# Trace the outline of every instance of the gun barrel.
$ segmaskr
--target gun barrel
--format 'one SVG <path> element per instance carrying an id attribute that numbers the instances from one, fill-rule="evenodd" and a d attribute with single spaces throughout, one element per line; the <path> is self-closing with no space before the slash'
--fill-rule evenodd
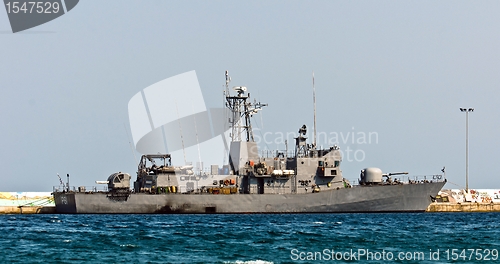
<path id="1" fill-rule="evenodd" d="M 395 173 L 390 173 L 388 174 L 389 176 L 396 175 L 408 174 L 408 172 L 393 172 Z"/>

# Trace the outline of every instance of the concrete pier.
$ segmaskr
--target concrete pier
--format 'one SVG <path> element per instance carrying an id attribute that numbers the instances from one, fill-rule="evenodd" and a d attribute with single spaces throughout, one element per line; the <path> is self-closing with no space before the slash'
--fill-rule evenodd
<path id="1" fill-rule="evenodd" d="M 0 214 L 51 214 L 56 213 L 55 206 L 0 206 Z"/>
<path id="2" fill-rule="evenodd" d="M 426 211 L 427 212 L 500 212 L 500 203 L 477 203 L 473 202 L 455 203 L 435 203 L 430 204 Z"/>
<path id="3" fill-rule="evenodd" d="M 0 214 L 35 214 L 52 213 L 56 213 L 54 200 L 50 192 L 0 192 Z"/>

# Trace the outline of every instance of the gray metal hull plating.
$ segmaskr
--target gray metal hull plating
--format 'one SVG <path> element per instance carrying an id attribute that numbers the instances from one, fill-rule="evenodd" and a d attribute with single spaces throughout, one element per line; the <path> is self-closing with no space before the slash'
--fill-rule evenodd
<path id="1" fill-rule="evenodd" d="M 106 193 L 60 192 L 55 192 L 54 196 L 57 213 L 88 214 L 140 214 L 183 213 L 187 214 L 210 213 L 331 213 L 354 212 L 424 212 L 431 202 L 431 196 L 436 196 L 446 182 L 433 182 L 435 183 L 394 185 L 357 186 L 350 188 L 335 190 L 323 190 L 318 193 L 296 194 L 233 194 L 229 195 L 197 194 L 156 194 L 132 193 L 126 201 L 117 201 L 110 199 Z"/>

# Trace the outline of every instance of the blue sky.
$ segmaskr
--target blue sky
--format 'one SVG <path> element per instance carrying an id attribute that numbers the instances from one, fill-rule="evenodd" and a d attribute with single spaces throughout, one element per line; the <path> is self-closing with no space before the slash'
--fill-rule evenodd
<path id="1" fill-rule="evenodd" d="M 0 150 L 1 191 L 49 191 L 60 182 L 55 174 L 71 174 L 72 186 L 89 186 L 117 171 L 129 172 L 135 179 L 136 159 L 131 149 L 127 105 L 132 96 L 155 82 L 195 69 L 207 107 L 221 107 L 225 70 L 229 70 L 233 85 L 247 86 L 254 98 L 269 104 L 254 121 L 261 131 L 274 134 L 295 132 L 305 123 L 312 130 L 312 106 L 311 75 L 314 70 L 317 99 L 318 131 L 329 134 L 376 132 L 378 141 L 365 144 L 338 142 L 341 149 L 349 148 L 364 153 L 361 161 L 348 161 L 345 156 L 342 167 L 345 178 L 356 179 L 364 167 L 380 167 L 384 172 L 407 171 L 414 175 L 435 174 L 445 165 L 449 182 L 445 188 L 457 188 L 465 186 L 465 115 L 459 111 L 459 107 L 472 107 L 476 110 L 469 115 L 470 188 L 500 188 L 500 178 L 493 173 L 500 150 L 498 135 L 500 128 L 499 88 L 500 80 L 500 16 L 500 2 L 496 1 L 142 1 L 81 1 L 75 8 L 60 18 L 26 31 L 12 34 L 6 12 L 0 10 L 0 115 L 2 143 Z M 283 144 L 261 144 L 262 148 L 285 149 Z"/>

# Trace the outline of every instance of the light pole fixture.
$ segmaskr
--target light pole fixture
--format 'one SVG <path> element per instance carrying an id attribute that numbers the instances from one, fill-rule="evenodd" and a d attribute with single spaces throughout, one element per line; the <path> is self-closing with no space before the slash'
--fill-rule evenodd
<path id="1" fill-rule="evenodd" d="M 466 116 L 466 193 L 469 193 L 468 182 L 468 116 L 469 112 L 473 112 L 474 110 L 474 108 L 460 108 L 461 113 L 462 112 L 465 112 Z"/>

